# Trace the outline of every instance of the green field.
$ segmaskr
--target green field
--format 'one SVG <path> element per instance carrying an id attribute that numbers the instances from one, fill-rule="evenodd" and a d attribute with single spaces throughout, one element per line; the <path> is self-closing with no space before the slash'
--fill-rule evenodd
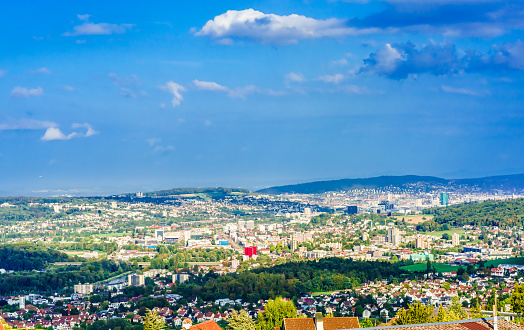
<path id="1" fill-rule="evenodd" d="M 486 267 L 496 267 L 500 265 L 501 264 L 507 264 L 520 265 L 524 265 L 524 258 L 510 258 L 506 259 L 498 259 L 487 261 L 485 264 Z"/>
<path id="2" fill-rule="evenodd" d="M 445 233 L 449 234 L 450 236 L 454 233 L 461 235 L 465 234 L 465 232 L 466 231 L 457 229 L 455 230 L 439 231 L 433 232 L 429 232 L 425 233 L 426 235 L 437 236 L 441 236 Z"/>
<path id="3" fill-rule="evenodd" d="M 314 296 L 319 295 L 330 295 L 334 293 L 335 292 L 340 292 L 340 290 L 335 290 L 337 291 L 321 292 L 315 292 L 309 293 Z"/>
<path id="4" fill-rule="evenodd" d="M 446 272 L 457 271 L 459 267 L 457 266 L 450 266 L 446 264 L 432 262 L 432 266 L 436 267 L 437 272 L 442 272 L 442 273 Z M 427 263 L 419 263 L 413 265 L 400 267 L 402 268 L 400 269 L 406 270 L 412 272 L 422 272 L 426 271 L 427 267 Z"/>
<path id="5" fill-rule="evenodd" d="M 75 256 L 85 254 L 83 253 L 94 252 L 92 251 L 81 251 L 65 250 L 61 250 L 59 251 L 67 254 L 71 256 Z M 105 252 L 97 251 L 99 255 L 99 257 L 105 257 L 106 255 L 106 253 Z"/>
<path id="6" fill-rule="evenodd" d="M 132 234 L 128 233 L 110 233 L 106 234 L 96 234 L 95 237 L 100 237 L 117 236 L 129 236 Z"/>

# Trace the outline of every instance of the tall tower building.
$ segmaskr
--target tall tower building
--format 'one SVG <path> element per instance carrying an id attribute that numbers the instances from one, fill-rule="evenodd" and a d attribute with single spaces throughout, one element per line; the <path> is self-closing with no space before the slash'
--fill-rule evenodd
<path id="1" fill-rule="evenodd" d="M 452 245 L 455 246 L 459 246 L 460 244 L 460 235 L 456 233 L 453 233 L 452 236 Z"/>
<path id="2" fill-rule="evenodd" d="M 443 192 L 444 193 L 440 193 L 440 205 L 444 206 L 448 206 L 449 204 L 449 193 Z"/>

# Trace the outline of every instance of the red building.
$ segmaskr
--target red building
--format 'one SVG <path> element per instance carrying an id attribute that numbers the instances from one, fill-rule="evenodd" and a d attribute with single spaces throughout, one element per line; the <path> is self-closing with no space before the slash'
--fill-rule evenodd
<path id="1" fill-rule="evenodd" d="M 250 258 L 257 255 L 257 247 L 255 246 L 251 246 L 249 247 L 245 247 L 245 255 L 250 257 Z"/>

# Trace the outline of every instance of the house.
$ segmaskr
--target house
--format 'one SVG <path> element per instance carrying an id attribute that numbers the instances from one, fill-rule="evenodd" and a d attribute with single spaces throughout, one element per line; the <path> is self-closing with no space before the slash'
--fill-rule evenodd
<path id="1" fill-rule="evenodd" d="M 210 320 L 199 324 L 191 326 L 189 329 L 190 330 L 222 330 L 222 329 L 217 323 L 212 320 Z"/>
<path id="2" fill-rule="evenodd" d="M 192 323 L 193 323 L 191 319 L 187 318 L 185 318 L 182 322 L 182 328 L 185 329 L 190 329 L 192 325 Z"/>
<path id="3" fill-rule="evenodd" d="M 287 318 L 283 320 L 282 330 L 316 330 L 318 329 L 329 330 L 348 329 L 361 328 L 357 317 L 332 317 L 324 318 L 321 313 L 316 313 L 315 318 Z"/>

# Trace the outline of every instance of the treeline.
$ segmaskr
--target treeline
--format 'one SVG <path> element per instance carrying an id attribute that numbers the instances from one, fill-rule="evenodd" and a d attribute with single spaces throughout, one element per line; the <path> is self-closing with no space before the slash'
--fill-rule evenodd
<path id="1" fill-rule="evenodd" d="M 476 202 L 460 204 L 444 207 L 426 209 L 422 212 L 425 214 L 434 215 L 433 219 L 422 224 L 421 227 L 426 227 L 431 230 L 440 230 L 442 225 L 461 226 L 465 225 L 480 226 L 498 226 L 502 228 L 509 228 L 524 225 L 524 198 L 499 201 L 486 201 L 478 203 Z"/>
<path id="2" fill-rule="evenodd" d="M 57 262 L 64 262 L 70 259 L 67 255 L 58 251 L 44 248 L 33 244 L 22 243 L 20 244 L 12 244 L 0 246 L 0 268 L 7 270 L 19 271 L 34 270 L 41 270 L 46 268 L 49 264 Z"/>
<path id="3" fill-rule="evenodd" d="M 290 298 L 309 292 L 341 290 L 354 288 L 364 282 L 396 277 L 404 272 L 399 268 L 404 264 L 375 261 L 370 262 L 354 261 L 350 259 L 336 258 L 325 258 L 318 261 L 312 261 L 290 262 L 272 267 L 219 276 L 213 273 L 209 273 L 192 279 L 188 282 L 181 284 L 174 289 L 176 293 L 180 294 L 187 298 L 197 296 L 205 300 L 214 300 L 219 298 L 242 299 L 249 302 L 255 302 L 261 299 L 273 299 L 279 296 Z"/>
<path id="4" fill-rule="evenodd" d="M 130 266 L 124 262 L 119 264 L 114 261 L 102 260 L 104 261 L 88 262 L 79 266 L 70 266 L 61 270 L 35 273 L 16 273 L 0 275 L 0 295 L 3 295 L 22 292 L 53 292 L 67 288 L 72 289 L 74 284 L 85 283 L 93 283 L 104 280 L 122 273 L 131 270 Z"/>

